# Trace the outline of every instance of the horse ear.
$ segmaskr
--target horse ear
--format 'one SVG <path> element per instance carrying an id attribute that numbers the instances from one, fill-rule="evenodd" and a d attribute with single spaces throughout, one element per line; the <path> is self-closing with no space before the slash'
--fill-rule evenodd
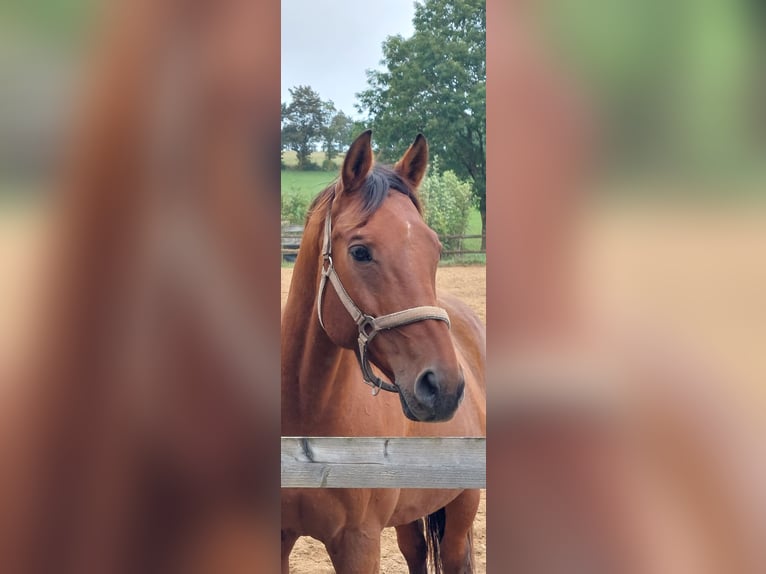
<path id="1" fill-rule="evenodd" d="M 411 183 L 413 187 L 417 188 L 420 184 L 425 174 L 428 162 L 428 145 L 425 137 L 419 133 L 413 143 L 407 150 L 399 161 L 395 164 L 395 169 L 398 174 Z"/>
<path id="2" fill-rule="evenodd" d="M 345 157 L 342 169 L 342 182 L 344 190 L 352 190 L 365 180 L 372 166 L 373 160 L 373 154 L 371 146 L 371 140 L 372 130 L 367 130 L 357 137 L 351 145 Z"/>

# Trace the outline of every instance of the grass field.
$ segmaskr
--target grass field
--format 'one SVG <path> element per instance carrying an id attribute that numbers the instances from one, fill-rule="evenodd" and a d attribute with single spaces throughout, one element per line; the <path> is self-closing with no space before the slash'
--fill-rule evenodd
<path id="1" fill-rule="evenodd" d="M 336 178 L 337 172 L 321 171 L 311 171 L 281 170 L 281 192 L 284 194 L 297 194 L 311 200 Z"/>

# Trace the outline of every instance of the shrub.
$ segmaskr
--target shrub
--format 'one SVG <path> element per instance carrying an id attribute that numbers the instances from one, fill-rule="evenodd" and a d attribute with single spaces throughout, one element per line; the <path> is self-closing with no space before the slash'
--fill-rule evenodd
<path id="1" fill-rule="evenodd" d="M 303 171 L 320 171 L 324 168 L 322 166 L 316 163 L 310 159 L 307 159 L 302 168 L 299 168 Z"/>
<path id="2" fill-rule="evenodd" d="M 334 171 L 338 170 L 341 165 L 337 159 L 328 160 L 330 159 L 325 159 L 322 163 L 322 170 L 327 171 Z M 341 161 L 343 159 L 341 156 Z"/>
<path id="3" fill-rule="evenodd" d="M 292 224 L 303 224 L 306 216 L 310 201 L 307 197 L 294 191 L 285 192 L 283 191 L 281 195 L 281 219 Z"/>
<path id="4" fill-rule="evenodd" d="M 470 184 L 461 180 L 450 170 L 439 173 L 434 173 L 439 165 L 435 165 L 431 174 L 426 177 L 420 188 L 420 195 L 424 208 L 425 219 L 428 225 L 441 236 L 450 235 L 462 235 L 466 232 L 470 213 L 473 203 Z M 445 250 L 459 249 L 461 241 L 457 239 L 441 239 Z"/>

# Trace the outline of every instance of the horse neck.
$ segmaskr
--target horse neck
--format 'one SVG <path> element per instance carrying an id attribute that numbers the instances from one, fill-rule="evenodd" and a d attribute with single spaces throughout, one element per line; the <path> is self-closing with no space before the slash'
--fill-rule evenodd
<path id="1" fill-rule="evenodd" d="M 331 341 L 318 321 L 316 303 L 320 266 L 319 238 L 322 222 L 315 217 L 307 223 L 300 251 L 294 269 L 286 306 L 283 315 L 281 337 L 282 344 L 281 365 L 282 410 L 283 432 L 292 432 L 287 427 L 316 423 L 316 417 L 331 417 L 333 412 L 339 407 L 337 394 L 340 386 L 336 381 L 343 362 L 354 356 L 349 351 L 341 348 Z"/>

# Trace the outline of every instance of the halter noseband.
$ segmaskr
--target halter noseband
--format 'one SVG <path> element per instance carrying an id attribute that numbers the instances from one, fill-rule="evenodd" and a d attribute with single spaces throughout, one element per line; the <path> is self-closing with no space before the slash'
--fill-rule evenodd
<path id="1" fill-rule="evenodd" d="M 422 306 L 411 308 L 377 317 L 363 313 L 350 297 L 341 282 L 334 268 L 331 252 L 331 203 L 326 217 L 322 252 L 323 258 L 323 264 L 320 283 L 317 298 L 317 311 L 320 324 L 325 331 L 322 314 L 322 307 L 323 295 L 328 277 L 341 302 L 351 316 L 358 328 L 358 353 L 357 357 L 363 376 L 363 381 L 372 387 L 372 394 L 377 395 L 381 389 L 391 392 L 399 392 L 398 387 L 388 383 L 376 376 L 372 370 L 367 354 L 367 346 L 378 332 L 429 319 L 444 321 L 449 328 L 450 322 L 447 312 L 443 308 L 432 306 Z"/>

